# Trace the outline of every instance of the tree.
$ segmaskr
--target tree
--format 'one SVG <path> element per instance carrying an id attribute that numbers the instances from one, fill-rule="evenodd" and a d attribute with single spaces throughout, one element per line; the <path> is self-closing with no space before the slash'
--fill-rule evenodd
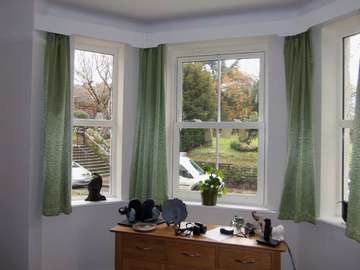
<path id="1" fill-rule="evenodd" d="M 189 64 L 185 64 L 183 70 L 183 119 L 185 120 L 192 121 L 196 119 L 203 121 L 216 120 L 216 84 L 210 73 L 205 68 L 203 64 L 197 63 L 191 63 Z"/>
<path id="2" fill-rule="evenodd" d="M 250 121 L 258 119 L 258 102 L 259 82 L 237 68 L 226 69 L 226 72 L 223 76 L 221 107 L 222 111 L 222 120 L 227 121 L 233 121 L 234 119 L 238 119 L 242 121 Z M 252 140 L 257 137 L 257 130 L 245 130 L 241 131 L 237 131 L 240 143 L 244 143 L 250 145 Z M 240 136 L 242 132 L 246 136 Z M 233 142 L 237 144 L 239 142 Z"/>
<path id="3" fill-rule="evenodd" d="M 189 63 L 184 65 L 183 70 L 183 119 L 190 121 L 199 120 L 203 121 L 216 120 L 216 83 L 212 76 L 211 71 L 206 70 L 206 65 L 199 63 Z M 194 148 L 202 145 L 211 143 L 211 136 L 206 136 L 211 130 L 199 129 L 182 129 L 180 135 L 181 139 L 180 150 L 182 152 L 187 152 Z"/>
<path id="4" fill-rule="evenodd" d="M 105 119 L 111 119 L 111 104 L 112 82 L 113 58 L 108 55 L 101 54 L 83 51 L 76 51 L 75 77 L 77 86 L 78 86 L 87 93 L 88 103 L 95 108 L 96 113 L 101 113 Z"/>
<path id="5" fill-rule="evenodd" d="M 249 75 L 245 74 L 238 69 L 232 69 L 223 75 L 222 98 L 222 119 L 226 121 L 231 121 L 235 119 L 246 120 L 257 119 L 258 113 L 258 81 L 253 79 Z"/>

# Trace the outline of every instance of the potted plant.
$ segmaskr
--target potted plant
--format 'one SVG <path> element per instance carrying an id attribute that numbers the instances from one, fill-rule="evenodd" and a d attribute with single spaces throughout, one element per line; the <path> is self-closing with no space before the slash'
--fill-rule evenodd
<path id="1" fill-rule="evenodd" d="M 203 181 L 200 181 L 199 185 L 200 193 L 201 191 L 202 203 L 204 205 L 209 205 L 211 206 L 216 205 L 217 199 L 217 197 L 221 197 L 225 192 L 225 186 L 223 180 L 224 176 L 222 171 L 211 166 L 205 168 L 205 171 L 209 178 Z"/>

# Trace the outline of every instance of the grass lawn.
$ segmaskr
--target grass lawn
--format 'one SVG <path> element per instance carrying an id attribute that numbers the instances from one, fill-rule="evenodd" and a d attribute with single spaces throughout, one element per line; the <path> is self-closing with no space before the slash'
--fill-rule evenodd
<path id="1" fill-rule="evenodd" d="M 241 152 L 234 150 L 230 147 L 231 142 L 237 140 L 237 136 L 233 136 L 229 137 L 220 137 L 219 145 L 220 157 L 220 163 L 233 164 L 239 167 L 253 167 L 251 168 L 257 167 L 258 153 L 256 152 Z M 212 145 L 198 147 L 188 152 L 187 156 L 195 161 L 199 161 L 209 163 L 215 163 L 216 159 L 216 138 L 213 138 Z"/>

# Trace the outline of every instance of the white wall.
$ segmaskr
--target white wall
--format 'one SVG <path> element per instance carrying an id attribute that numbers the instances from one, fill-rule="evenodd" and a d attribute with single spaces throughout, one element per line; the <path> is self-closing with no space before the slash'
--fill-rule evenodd
<path id="1" fill-rule="evenodd" d="M 0 173 L 1 178 L 0 201 L 0 261 L 1 269 L 9 269 L 20 270 L 27 269 L 29 264 L 29 252 L 31 243 L 29 221 L 29 210 L 30 200 L 29 187 L 31 183 L 31 119 L 32 59 L 33 2 L 29 0 L 1 0 L 0 5 L 0 95 Z"/>
<path id="2" fill-rule="evenodd" d="M 125 182 L 122 186 L 121 196 L 123 200 L 127 200 L 128 198 L 130 172 L 131 160 L 133 148 L 133 143 L 135 135 L 135 130 L 137 110 L 138 73 L 139 57 L 139 50 L 126 45 L 124 55 L 125 70 L 124 71 L 124 93 L 123 116 L 123 122 L 124 127 L 122 131 L 123 133 L 123 141 L 122 174 L 122 178 Z"/>
<path id="3" fill-rule="evenodd" d="M 30 253 L 30 270 L 36 270 L 41 269 L 41 226 L 42 192 L 43 188 L 42 181 L 42 172 L 43 128 L 43 91 L 43 70 L 44 54 L 46 39 L 45 34 L 34 30 L 33 35 L 32 75 L 33 82 L 32 86 L 31 107 L 31 177 L 32 181 L 30 187 L 30 198 L 31 202 L 29 211 L 30 211 Z"/>
<path id="4" fill-rule="evenodd" d="M 47 218 L 43 217 L 42 242 L 42 269 L 45 270 L 107 270 L 113 269 L 114 261 L 114 235 L 108 230 L 116 224 L 119 216 L 117 211 L 120 205 L 116 204 L 110 204 L 106 205 L 75 207 L 71 215 Z"/>
<path id="5" fill-rule="evenodd" d="M 316 226 L 309 224 L 301 224 L 299 227 L 300 253 L 297 259 L 300 263 L 300 267 L 299 270 L 315 270 L 319 269 L 334 270 L 344 269 L 345 270 L 358 270 L 360 265 L 360 244 L 350 239 L 345 236 L 345 230 L 343 227 L 339 227 L 322 222 L 318 222 Z"/>
<path id="6" fill-rule="evenodd" d="M 266 135 L 267 139 L 266 144 L 266 178 L 267 200 L 267 204 L 270 209 L 277 210 L 280 204 L 282 187 L 283 187 L 283 178 L 286 169 L 287 153 L 287 103 L 286 99 L 284 66 L 283 47 L 284 39 L 276 36 L 274 36 L 270 44 L 268 58 L 267 69 L 267 76 L 266 80 L 268 85 L 266 99 L 267 126 Z"/>

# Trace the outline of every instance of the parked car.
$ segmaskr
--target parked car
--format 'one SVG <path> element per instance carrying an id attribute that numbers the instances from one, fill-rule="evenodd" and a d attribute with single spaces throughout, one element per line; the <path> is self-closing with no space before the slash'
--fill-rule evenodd
<path id="1" fill-rule="evenodd" d="M 191 190 L 198 190 L 199 186 L 198 185 L 200 181 L 207 180 L 208 176 L 201 167 L 201 166 L 196 163 L 196 162 L 185 156 L 180 156 L 179 165 L 179 181 L 180 187 L 187 188 Z"/>
<path id="2" fill-rule="evenodd" d="M 87 187 L 91 180 L 92 176 L 91 172 L 76 162 L 72 162 L 72 188 L 80 188 Z"/>

